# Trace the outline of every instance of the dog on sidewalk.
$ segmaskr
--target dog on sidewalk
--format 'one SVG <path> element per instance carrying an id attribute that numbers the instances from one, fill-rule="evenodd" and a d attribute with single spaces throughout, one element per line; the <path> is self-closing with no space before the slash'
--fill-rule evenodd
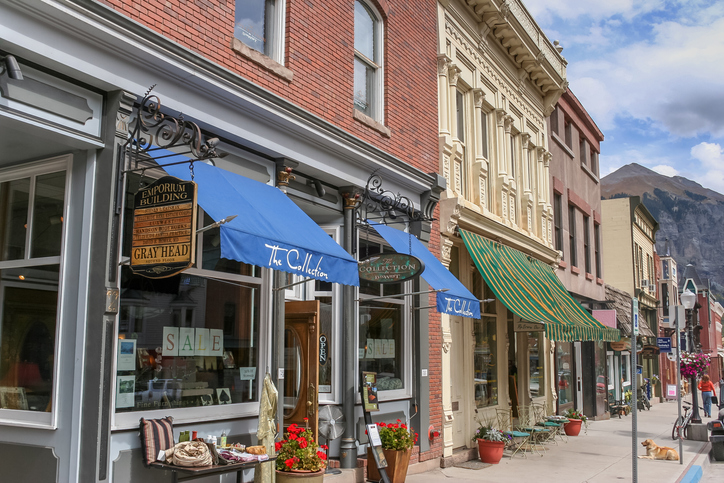
<path id="1" fill-rule="evenodd" d="M 647 439 L 641 443 L 646 449 L 647 454 L 642 456 L 638 456 L 639 459 L 666 460 L 672 460 L 677 461 L 679 460 L 679 456 L 676 450 L 670 447 L 664 447 L 658 446 L 652 439 Z"/>

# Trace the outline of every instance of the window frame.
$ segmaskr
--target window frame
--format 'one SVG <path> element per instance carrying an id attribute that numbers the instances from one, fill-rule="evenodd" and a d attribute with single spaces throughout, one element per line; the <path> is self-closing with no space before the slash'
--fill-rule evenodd
<path id="1" fill-rule="evenodd" d="M 245 42 L 240 38 L 235 36 L 233 37 L 249 48 L 266 56 L 280 64 L 284 65 L 285 49 L 285 30 L 286 8 L 286 0 L 264 0 L 265 4 L 271 5 L 272 12 L 266 12 L 265 27 L 270 29 L 272 34 L 266 36 L 267 40 L 265 44 L 265 48 L 263 52 L 256 49 Z M 246 0 L 235 0 L 235 3 L 242 2 Z"/>
<path id="2" fill-rule="evenodd" d="M 562 260 L 566 258 L 564 257 L 563 242 L 562 217 L 562 195 L 554 192 L 554 225 L 555 245 L 555 249 L 562 253 L 561 258 Z"/>
<path id="3" fill-rule="evenodd" d="M 353 108 L 363 115 L 367 116 L 376 121 L 385 124 L 384 113 L 385 108 L 384 97 L 385 93 L 384 88 L 384 79 L 385 75 L 384 66 L 384 20 L 375 6 L 368 2 L 363 0 L 355 0 L 354 4 L 359 3 L 370 15 L 373 19 L 374 53 L 376 59 L 370 59 L 355 48 L 354 49 L 354 59 L 357 59 L 364 64 L 374 69 L 370 89 L 370 99 L 368 99 L 369 113 L 358 108 L 354 100 L 354 92 L 356 91 L 353 79 Z M 355 24 L 355 30 L 354 34 L 356 37 L 356 21 Z M 356 15 L 353 9 L 353 16 Z"/>
<path id="4" fill-rule="evenodd" d="M 602 226 L 594 221 L 594 247 L 595 263 L 595 267 L 596 271 L 595 276 L 602 279 L 601 257 L 600 236 L 600 227 Z"/>
<path id="5" fill-rule="evenodd" d="M 374 302 L 399 304 L 402 311 L 402 326 L 400 336 L 403 342 L 401 346 L 403 350 L 401 358 L 403 366 L 402 373 L 403 389 L 378 390 L 378 397 L 381 402 L 412 398 L 412 367 L 413 363 L 411 345 L 403 343 L 412 339 L 412 308 L 413 302 L 408 296 L 395 298 L 391 297 L 379 298 L 375 295 L 362 294 L 359 287 L 355 287 L 358 302 L 356 303 L 355 318 L 356 329 L 355 338 L 355 347 L 359 349 L 360 339 L 360 306 L 365 298 L 375 298 Z M 394 251 L 390 245 L 381 237 L 376 234 L 364 232 L 357 230 L 357 247 L 360 247 L 361 240 L 386 246 Z M 412 292 L 412 280 L 402 282 L 402 293 Z M 355 380 L 360 380 L 360 360 L 358 356 L 355 368 Z M 360 392 L 356 392 L 355 398 L 356 404 L 361 404 Z M 380 294 L 384 293 L 384 284 L 380 284 Z M 361 256 L 361 249 L 358 249 L 358 257 Z"/>
<path id="6" fill-rule="evenodd" d="M 134 429 L 138 428 L 138 419 L 142 417 L 147 419 L 164 417 L 169 415 L 173 417 L 176 424 L 184 424 L 258 416 L 259 400 L 255 401 L 219 405 L 152 409 L 116 413 L 117 362 L 118 340 L 120 325 L 121 307 L 119 302 L 119 310 L 115 317 L 112 368 L 111 431 Z M 261 365 L 270 360 L 271 324 L 264 322 L 270 320 L 272 308 L 270 302 L 272 294 L 273 270 L 265 267 L 259 267 L 260 271 L 258 276 L 252 276 L 212 270 L 197 267 L 203 267 L 203 241 L 204 233 L 198 233 L 196 243 L 196 265 L 182 272 L 197 277 L 257 286 L 259 290 L 259 314 L 258 339 L 258 374 L 261 376 L 256 379 L 256 390 L 259 398 L 262 390 L 264 369 Z M 125 201 L 127 197 L 124 192 L 122 212 L 121 227 L 125 227 L 127 208 Z M 128 258 L 119 250 L 119 261 L 117 279 L 121 279 L 121 263 Z M 203 226 L 204 214 L 203 207 L 198 205 L 198 227 Z M 270 180 L 267 184 L 274 186 Z M 124 232 L 120 236 L 123 241 Z M 126 190 L 131 189 L 125 185 Z M 151 172 L 154 168 L 148 168 Z"/>
<path id="7" fill-rule="evenodd" d="M 584 238 L 583 236 L 584 250 L 584 265 L 586 273 L 592 273 L 592 269 L 590 247 L 590 217 L 584 214 L 583 218 Z"/>
<path id="8" fill-rule="evenodd" d="M 0 261 L 0 270 L 54 264 L 59 265 L 56 316 L 53 353 L 54 360 L 52 372 L 53 381 L 51 388 L 51 412 L 29 411 L 0 408 L 0 426 L 10 426 L 54 430 L 58 429 L 58 402 L 60 398 L 60 367 L 62 363 L 63 347 L 60 342 L 64 321 L 65 264 L 67 256 L 68 216 L 71 192 L 71 183 L 73 164 L 73 156 L 69 154 L 30 163 L 0 171 L 0 183 L 30 177 L 34 178 L 48 174 L 65 171 L 65 181 L 63 215 L 64 219 L 61 236 L 60 255 L 51 257 L 31 258 L 30 238 L 32 237 L 32 214 L 36 183 L 32 181 L 28 201 L 28 229 L 26 233 L 26 249 L 23 259 Z M 4 307 L 4 292 L 0 292 L 0 302 Z M 2 310 L 0 310 L 0 331 L 2 327 Z M 10 286 L 16 286 L 13 282 Z"/>
<path id="9" fill-rule="evenodd" d="M 576 220 L 576 208 L 573 204 L 569 204 L 569 213 L 568 211 L 569 219 L 569 229 L 570 257 L 570 262 L 571 266 L 578 267 L 577 250 L 577 236 L 576 229 L 577 231 Z"/>

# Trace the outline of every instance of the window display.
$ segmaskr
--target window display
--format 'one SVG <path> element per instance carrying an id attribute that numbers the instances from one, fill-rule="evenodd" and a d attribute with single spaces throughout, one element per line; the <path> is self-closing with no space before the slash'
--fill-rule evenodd
<path id="1" fill-rule="evenodd" d="M 5 409 L 44 412 L 51 412 L 56 354 L 55 348 L 58 319 L 58 299 L 66 188 L 66 161 L 38 167 L 41 173 L 28 175 L 28 169 L 15 180 L 10 172 L 5 175 L 6 181 L 0 182 L 0 316 L 0 408 Z"/>
<path id="2" fill-rule="evenodd" d="M 530 397 L 533 398 L 544 395 L 543 389 L 544 387 L 544 363 L 545 359 L 544 354 L 544 341 L 543 332 L 528 332 L 529 372 L 529 385 Z"/>
<path id="3" fill-rule="evenodd" d="M 573 368 L 572 351 L 572 342 L 556 342 L 556 358 L 558 397 L 558 402 L 559 406 L 573 402 L 573 376 L 572 372 Z"/>

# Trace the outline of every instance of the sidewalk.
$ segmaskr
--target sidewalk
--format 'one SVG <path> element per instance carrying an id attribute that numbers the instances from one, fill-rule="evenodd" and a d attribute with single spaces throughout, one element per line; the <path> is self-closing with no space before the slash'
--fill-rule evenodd
<path id="1" fill-rule="evenodd" d="M 499 464 L 476 470 L 455 467 L 443 469 L 439 468 L 417 474 L 408 474 L 406 483 L 416 483 L 465 482 L 470 481 L 489 482 L 533 480 L 537 483 L 553 482 L 568 483 L 598 483 L 632 481 L 632 443 L 631 432 L 632 416 L 590 423 L 587 434 L 582 431 L 580 436 L 569 438 L 569 443 L 548 444 L 545 456 L 530 455 L 526 458 L 516 457 L 511 460 L 507 455 Z M 675 483 L 694 483 L 698 481 L 724 481 L 724 464 L 708 461 L 709 442 L 683 441 L 683 465 L 678 462 L 638 459 L 638 482 Z M 650 411 L 638 412 L 637 455 L 644 455 L 645 451 L 640 443 L 648 437 L 660 445 L 672 447 L 678 451 L 678 441 L 671 440 L 671 430 L 677 415 L 677 405 L 672 402 L 653 405 Z M 415 469 L 411 467 L 409 473 L 414 473 Z"/>

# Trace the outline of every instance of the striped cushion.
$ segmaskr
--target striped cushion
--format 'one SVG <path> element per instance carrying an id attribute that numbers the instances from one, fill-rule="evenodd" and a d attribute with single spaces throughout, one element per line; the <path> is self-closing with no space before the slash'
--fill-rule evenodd
<path id="1" fill-rule="evenodd" d="M 173 427 L 173 418 L 169 416 L 159 419 L 151 419 L 147 420 L 143 418 L 140 419 L 140 434 L 142 450 L 143 450 L 144 464 L 147 466 L 156 461 L 159 451 L 168 449 L 174 446 Z"/>

